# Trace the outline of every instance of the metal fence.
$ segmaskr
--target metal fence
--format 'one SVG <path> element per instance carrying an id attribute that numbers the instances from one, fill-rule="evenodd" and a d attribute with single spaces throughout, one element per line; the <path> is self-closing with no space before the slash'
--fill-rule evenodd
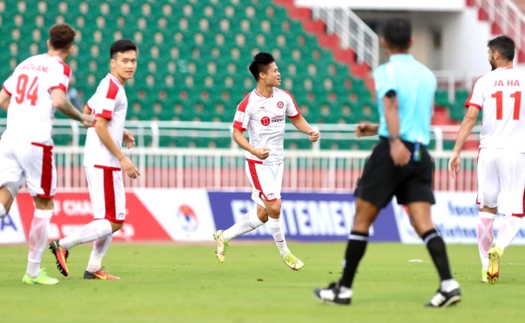
<path id="1" fill-rule="evenodd" d="M 232 149 L 185 149 L 163 148 L 138 148 L 125 151 L 140 170 L 141 176 L 134 180 L 126 178 L 124 183 L 127 188 L 199 188 L 229 190 L 244 190 L 250 187 L 245 171 L 245 160 L 243 151 Z M 283 191 L 346 192 L 353 191 L 370 151 L 308 151 L 290 150 L 285 153 L 285 168 L 283 184 Z M 451 152 L 446 151 L 440 152 L 432 152 L 435 163 L 434 188 L 440 191 L 477 191 L 477 179 L 475 171 L 477 152 L 467 151 L 463 153 L 463 167 L 457 179 L 453 180 L 447 172 L 447 167 Z M 82 163 L 82 147 L 55 147 L 55 160 L 58 171 L 58 186 L 68 190 L 85 189 L 87 184 Z"/>

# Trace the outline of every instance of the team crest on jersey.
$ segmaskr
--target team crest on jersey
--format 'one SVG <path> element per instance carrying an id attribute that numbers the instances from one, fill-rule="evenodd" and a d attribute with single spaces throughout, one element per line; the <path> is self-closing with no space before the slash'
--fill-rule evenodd
<path id="1" fill-rule="evenodd" d="M 261 123 L 263 126 L 267 126 L 270 125 L 271 121 L 271 120 L 268 116 L 264 116 L 266 117 L 261 118 Z"/>
<path id="2" fill-rule="evenodd" d="M 281 101 L 280 100 L 277 104 L 277 106 L 280 110 L 281 109 L 284 107 L 284 103 Z"/>

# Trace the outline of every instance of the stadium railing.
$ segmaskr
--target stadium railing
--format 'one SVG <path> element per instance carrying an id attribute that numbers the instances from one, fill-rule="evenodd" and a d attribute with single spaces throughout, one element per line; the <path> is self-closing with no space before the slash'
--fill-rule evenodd
<path id="1" fill-rule="evenodd" d="M 473 75 L 469 73 L 464 71 L 446 70 L 435 70 L 433 72 L 437 80 L 437 87 L 442 89 L 446 88 L 448 95 L 448 101 L 452 103 L 456 102 L 456 92 L 458 89 L 470 91 L 472 89 L 474 82 L 482 75 Z"/>
<path id="2" fill-rule="evenodd" d="M 336 34 L 341 40 L 341 48 L 346 49 L 350 48 L 355 51 L 358 63 L 365 63 L 374 70 L 378 65 L 379 59 L 378 55 L 379 51 L 379 42 L 377 34 L 350 9 L 348 7 L 334 8 L 329 8 L 323 7 L 322 1 L 314 2 L 312 9 L 312 15 L 314 20 L 322 20 L 326 25 L 328 34 Z"/>
<path id="3" fill-rule="evenodd" d="M 232 123 L 226 122 L 196 122 L 174 121 L 126 121 L 126 128 L 134 134 L 138 147 L 158 149 L 169 148 L 159 144 L 167 141 L 171 138 L 183 137 L 192 138 L 231 138 Z M 355 133 L 356 124 L 316 124 L 312 125 L 321 132 L 320 140 L 312 146 L 312 150 L 318 153 L 321 149 L 320 142 L 325 139 L 340 141 L 357 140 Z M 83 146 L 87 130 L 76 121 L 64 119 L 54 119 L 53 136 L 70 136 L 67 146 L 74 147 Z M 448 126 L 437 126 L 431 127 L 431 136 L 432 144 L 430 150 L 443 151 L 443 141 L 455 140 L 459 128 L 456 124 Z M 300 132 L 291 124 L 287 122 L 286 126 L 285 141 L 295 141 L 299 140 L 308 141 L 308 137 Z M 360 138 L 361 141 L 368 141 L 372 144 L 377 140 L 377 136 Z M 470 138 L 476 140 L 481 127 L 477 126 L 473 129 L 474 135 Z M 6 119 L 0 119 L 0 134 L 5 130 Z M 232 142 L 230 148 L 239 149 L 237 145 Z M 56 147 L 61 145 L 55 142 Z"/>
<path id="4" fill-rule="evenodd" d="M 245 189 L 250 187 L 245 173 L 244 152 L 234 144 L 228 149 L 165 147 L 159 147 L 158 143 L 161 137 L 179 135 L 207 137 L 220 135 L 230 137 L 231 123 L 128 121 L 125 126 L 137 136 L 138 146 L 125 152 L 139 168 L 141 175 L 137 180 L 125 179 L 125 185 L 129 188 L 168 188 Z M 285 149 L 285 172 L 282 190 L 295 191 L 337 192 L 350 191 L 354 189 L 370 150 L 323 150 L 317 144 L 311 149 Z M 436 146 L 431 152 L 435 162 L 434 186 L 436 190 L 453 191 L 474 191 L 478 188 L 475 170 L 477 151 L 466 151 L 462 153 L 463 161 L 462 170 L 456 180 L 451 179 L 447 171 L 448 161 L 452 153 L 441 148 L 444 139 L 455 139 L 459 126 L 441 126 L 432 128 Z M 85 189 L 87 185 L 82 165 L 83 145 L 82 137 L 87 131 L 76 122 L 62 119 L 55 121 L 54 134 L 72 134 L 72 144 L 67 146 L 56 146 L 54 150 L 58 176 L 58 187 L 70 190 Z M 337 138 L 342 141 L 355 138 L 355 125 L 316 125 L 321 132 L 321 138 Z M 289 125 L 291 131 L 287 132 L 287 140 L 293 140 L 296 136 L 306 137 Z M 153 136 L 152 145 L 148 147 L 141 146 L 142 136 Z M 0 119 L 0 131 L 5 130 L 5 119 Z M 369 137 L 361 139 L 377 141 L 377 137 Z M 475 127 L 475 133 L 479 132 L 479 127 Z M 473 139 L 477 140 L 477 135 L 473 134 Z"/>
<path id="5" fill-rule="evenodd" d="M 130 188 L 202 188 L 214 190 L 244 190 L 250 187 L 245 171 L 245 161 L 244 152 L 240 150 L 224 149 L 153 148 L 136 148 L 125 151 L 139 169 L 141 175 L 136 181 L 125 177 L 125 187 Z M 350 192 L 354 190 L 367 158 L 370 154 L 370 151 L 298 150 L 286 150 L 285 155 L 285 165 L 283 185 L 283 191 L 342 192 Z M 456 180 L 452 179 L 447 170 L 448 162 L 452 154 L 450 151 L 434 152 L 432 154 L 435 163 L 434 180 L 434 189 L 441 191 L 477 191 L 477 178 L 475 170 L 477 151 L 466 151 L 462 153 L 462 168 Z M 58 187 L 70 190 L 85 189 L 87 185 L 82 164 L 83 149 L 79 147 L 55 147 L 54 151 L 58 177 Z"/>

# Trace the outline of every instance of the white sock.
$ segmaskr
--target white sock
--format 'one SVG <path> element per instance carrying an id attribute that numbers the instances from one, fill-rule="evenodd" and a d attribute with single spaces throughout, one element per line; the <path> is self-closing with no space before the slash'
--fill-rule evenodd
<path id="1" fill-rule="evenodd" d="M 39 276 L 41 259 L 42 259 L 42 255 L 47 246 L 48 234 L 48 227 L 54 210 L 42 210 L 36 209 L 33 218 L 29 235 L 29 249 L 28 262 L 26 272 L 31 278 L 35 278 Z"/>
<path id="2" fill-rule="evenodd" d="M 477 226 L 477 233 L 478 245 L 479 253 L 482 264 L 482 269 L 488 269 L 488 263 L 489 265 L 488 256 L 488 252 L 492 246 L 494 238 L 493 226 L 493 222 L 495 218 L 495 214 L 493 214 L 486 212 L 479 212 L 479 216 Z"/>
<path id="3" fill-rule="evenodd" d="M 228 241 L 238 236 L 254 230 L 264 223 L 258 218 L 256 209 L 252 211 L 247 213 L 236 223 L 228 229 L 223 232 L 223 236 L 226 241 Z"/>
<path id="4" fill-rule="evenodd" d="M 280 252 L 281 256 L 281 257 L 285 257 L 290 251 L 287 246 L 283 230 L 279 219 L 269 218 L 267 223 L 269 229 L 273 236 L 275 242 Z"/>
<path id="5" fill-rule="evenodd" d="M 5 208 L 3 204 L 0 203 L 0 219 L 6 216 L 7 213 Z"/>
<path id="6" fill-rule="evenodd" d="M 92 250 L 88 265 L 86 271 L 93 273 L 101 269 L 102 260 L 104 256 L 107 251 L 112 240 L 112 234 L 103 237 L 98 239 L 94 241 Z"/>
<path id="7" fill-rule="evenodd" d="M 496 242 L 496 247 L 499 247 L 503 251 L 508 247 L 519 231 L 521 222 L 521 217 L 517 217 L 510 214 L 505 216 L 502 225 L 499 230 L 498 235 Z"/>
<path id="8" fill-rule="evenodd" d="M 111 222 L 107 220 L 103 219 L 101 220 L 95 220 L 86 225 L 82 228 L 80 230 L 76 231 L 64 238 L 59 241 L 60 245 L 67 250 L 69 250 L 79 244 L 88 242 L 93 241 L 106 236 L 112 233 L 112 229 Z"/>
<path id="9" fill-rule="evenodd" d="M 447 279 L 449 280 L 445 280 L 441 281 L 440 291 L 447 292 L 447 293 L 455 289 L 459 288 L 459 283 L 454 279 Z"/>

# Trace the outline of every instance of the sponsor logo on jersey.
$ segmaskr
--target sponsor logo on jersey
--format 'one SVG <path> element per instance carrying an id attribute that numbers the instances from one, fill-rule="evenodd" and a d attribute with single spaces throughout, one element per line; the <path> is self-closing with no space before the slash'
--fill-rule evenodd
<path id="1" fill-rule="evenodd" d="M 271 120 L 272 123 L 280 122 L 284 122 L 284 115 L 280 115 L 282 116 L 273 116 Z"/>

